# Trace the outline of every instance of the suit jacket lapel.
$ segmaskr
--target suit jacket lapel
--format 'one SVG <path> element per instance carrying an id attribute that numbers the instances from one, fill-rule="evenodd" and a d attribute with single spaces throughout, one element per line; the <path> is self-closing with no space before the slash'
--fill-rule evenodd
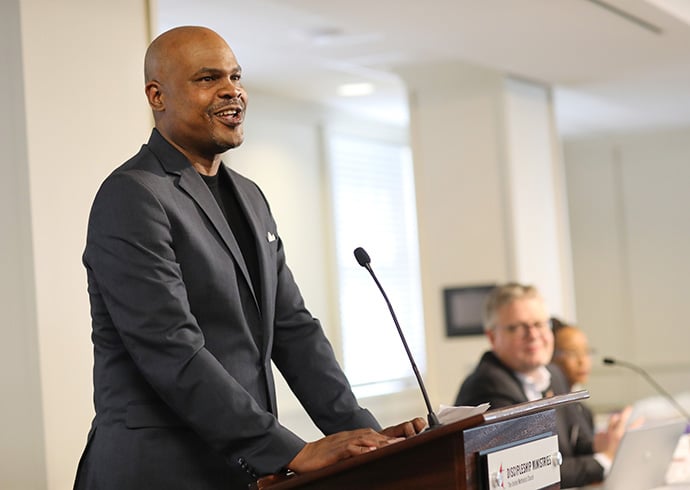
<path id="1" fill-rule="evenodd" d="M 179 176 L 179 187 L 189 195 L 199 206 L 209 219 L 227 247 L 231 255 L 238 265 L 251 292 L 257 309 L 260 310 L 245 261 L 238 244 L 229 226 L 225 217 L 207 186 L 197 172 L 183 155 L 163 138 L 158 131 L 154 129 L 149 142 L 149 146 L 167 172 Z"/>
<path id="2" fill-rule="evenodd" d="M 233 173 L 223 165 L 220 170 L 226 172 L 237 194 L 238 200 L 246 217 L 253 234 L 257 247 L 257 256 L 260 273 L 261 298 L 264 299 L 260 309 L 263 317 L 264 339 L 266 339 L 267 330 L 271 327 L 270 322 L 273 317 L 271 302 L 267 301 L 268 295 L 267 291 L 269 283 L 274 282 L 269 273 L 271 265 L 271 261 L 269 249 L 266 245 L 268 241 L 267 232 L 262 225 L 262 221 L 256 213 L 254 207 L 250 206 L 251 199 L 243 189 L 237 185 Z"/>
<path id="3" fill-rule="evenodd" d="M 522 402 L 528 401 L 527 397 L 524 391 L 521 381 L 511 369 L 501 362 L 495 354 L 491 351 L 487 351 L 483 356 L 483 359 L 497 368 L 503 371 L 511 381 L 510 385 L 503 387 L 512 391 L 513 398 Z"/>
<path id="4" fill-rule="evenodd" d="M 207 216 L 223 240 L 239 267 L 250 289 L 253 289 L 248 270 L 238 243 L 229 226 L 227 220 L 220 209 L 215 199 L 206 185 L 194 169 L 182 174 L 179 182 L 180 188 L 184 190 L 192 197 Z"/>

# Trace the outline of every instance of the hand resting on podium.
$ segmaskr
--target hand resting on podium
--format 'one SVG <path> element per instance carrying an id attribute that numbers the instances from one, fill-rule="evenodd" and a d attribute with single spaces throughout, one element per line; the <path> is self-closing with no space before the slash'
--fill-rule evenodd
<path id="1" fill-rule="evenodd" d="M 372 429 L 360 429 L 336 433 L 306 444 L 290 463 L 288 469 L 296 473 L 302 473 L 317 470 L 348 458 L 378 449 L 400 441 L 417 434 L 427 426 L 423 418 L 418 417 L 414 419 L 385 429 L 380 432 L 376 432 Z"/>

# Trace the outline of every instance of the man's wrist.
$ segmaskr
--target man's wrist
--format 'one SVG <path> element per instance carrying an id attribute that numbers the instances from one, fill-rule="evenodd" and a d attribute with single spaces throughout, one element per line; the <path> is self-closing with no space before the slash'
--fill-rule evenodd
<path id="1" fill-rule="evenodd" d="M 602 466 L 605 478 L 610 471 L 612 465 L 612 461 L 610 457 L 603 453 L 595 453 L 593 456 L 596 461 Z"/>

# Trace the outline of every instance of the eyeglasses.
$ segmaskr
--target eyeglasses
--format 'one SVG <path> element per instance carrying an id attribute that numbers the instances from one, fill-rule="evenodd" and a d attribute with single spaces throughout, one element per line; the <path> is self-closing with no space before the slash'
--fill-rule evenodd
<path id="1" fill-rule="evenodd" d="M 514 335 L 518 333 L 524 335 L 533 330 L 538 334 L 542 334 L 552 329 L 552 324 L 550 320 L 546 320 L 542 321 L 538 321 L 533 323 L 518 323 L 505 326 L 496 326 L 495 328 L 503 331 L 510 335 Z"/>
<path id="2" fill-rule="evenodd" d="M 592 356 L 596 354 L 596 351 L 594 349 L 580 350 L 566 350 L 557 349 L 555 352 L 555 356 L 570 360 L 587 358 Z"/>

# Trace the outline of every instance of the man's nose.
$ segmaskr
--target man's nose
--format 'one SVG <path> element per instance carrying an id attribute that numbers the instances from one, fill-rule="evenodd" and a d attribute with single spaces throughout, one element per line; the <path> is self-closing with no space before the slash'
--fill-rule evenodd
<path id="1" fill-rule="evenodd" d="M 236 82 L 229 77 L 228 76 L 219 96 L 227 98 L 240 98 L 243 94 L 243 90 L 241 86 Z"/>

